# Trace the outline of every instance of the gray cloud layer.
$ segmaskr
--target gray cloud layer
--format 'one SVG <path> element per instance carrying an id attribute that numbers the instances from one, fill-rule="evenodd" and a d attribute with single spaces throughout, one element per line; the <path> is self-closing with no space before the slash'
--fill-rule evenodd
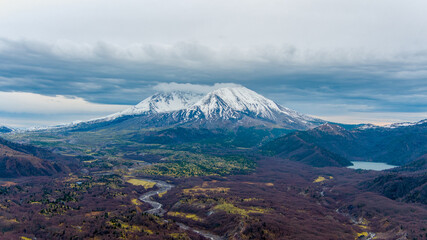
<path id="1" fill-rule="evenodd" d="M 229 52 L 189 43 L 163 47 L 156 47 L 149 45 L 132 46 L 124 48 L 104 43 L 87 46 L 85 51 L 75 51 L 76 46 L 70 48 L 66 45 L 44 43 L 29 41 L 14 41 L 2 39 L 0 50 L 0 86 L 3 91 L 14 91 L 33 92 L 46 95 L 54 95 L 77 96 L 93 102 L 102 103 L 130 104 L 135 103 L 152 93 L 152 87 L 158 84 L 171 82 L 212 84 L 220 82 L 232 82 L 250 87 L 265 94 L 275 96 L 279 102 L 298 101 L 339 101 L 351 104 L 355 103 L 371 105 L 371 110 L 406 111 L 426 111 L 426 80 L 427 52 L 419 52 L 400 54 L 381 59 L 358 55 L 351 59 L 344 55 L 336 55 L 328 59 L 328 55 L 312 54 L 317 59 L 295 48 L 289 53 L 282 49 L 266 51 L 254 51 L 249 53 L 237 48 L 232 59 Z"/>

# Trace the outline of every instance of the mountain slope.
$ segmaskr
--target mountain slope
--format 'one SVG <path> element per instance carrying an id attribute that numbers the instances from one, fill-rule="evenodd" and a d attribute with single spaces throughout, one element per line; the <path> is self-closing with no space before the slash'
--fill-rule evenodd
<path id="1" fill-rule="evenodd" d="M 427 154 L 425 154 L 415 160 L 404 165 L 400 167 L 393 169 L 393 171 L 398 172 L 420 172 L 427 171 Z"/>
<path id="2" fill-rule="evenodd" d="M 71 163 L 71 159 L 66 158 L 60 155 L 54 154 L 47 150 L 27 145 L 23 145 L 11 142 L 4 139 L 0 138 L 0 178 L 7 178 L 25 176 L 30 176 L 51 175 L 62 172 L 69 172 L 70 168 L 66 165 Z"/>
<path id="3" fill-rule="evenodd" d="M 234 87 L 232 88 L 221 88 L 209 93 L 190 108 L 181 110 L 176 116 L 180 116 L 184 121 L 189 122 L 203 123 L 206 126 L 222 123 L 249 126 L 259 125 L 276 126 L 293 129 L 307 129 L 318 125 L 324 121 L 309 117 L 287 108 L 283 107 L 255 92 L 244 87 Z"/>
<path id="4" fill-rule="evenodd" d="M 406 202 L 416 202 L 424 204 L 427 204 L 427 175 L 425 171 L 420 173 L 402 173 L 398 172 L 390 173 L 380 176 L 362 183 L 361 186 L 367 190 L 377 192 L 391 199 Z"/>
<path id="5" fill-rule="evenodd" d="M 280 106 L 274 102 L 260 95 L 253 91 L 243 87 L 236 87 L 234 88 L 222 88 L 214 91 L 208 94 L 195 104 L 191 109 L 198 109 L 204 114 L 206 119 L 224 118 L 225 119 L 236 118 L 235 113 L 237 112 L 244 113 L 265 119 L 274 120 L 279 120 L 278 114 L 282 113 L 301 120 L 302 121 L 307 121 L 312 119 Z"/>
<path id="6" fill-rule="evenodd" d="M 181 110 L 189 107 L 196 103 L 203 95 L 197 93 L 181 91 L 173 91 L 166 93 L 157 93 L 145 99 L 136 105 L 121 112 L 116 113 L 103 118 L 97 119 L 95 120 L 113 120 L 120 117 L 127 116 L 144 115 L 149 114 L 164 113 Z"/>
<path id="7" fill-rule="evenodd" d="M 313 166 L 318 167 L 336 166 L 337 167 L 348 166 L 352 165 L 350 161 L 317 145 L 304 140 L 304 132 L 295 132 L 282 137 L 276 139 L 270 142 L 263 146 L 263 150 L 271 154 L 282 158 L 300 162 Z"/>

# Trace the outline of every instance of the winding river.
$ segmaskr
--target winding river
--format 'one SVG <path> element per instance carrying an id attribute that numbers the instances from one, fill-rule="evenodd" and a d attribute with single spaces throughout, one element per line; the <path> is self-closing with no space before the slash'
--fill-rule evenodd
<path id="1" fill-rule="evenodd" d="M 152 208 L 144 212 L 151 214 L 155 214 L 160 216 L 164 215 L 166 211 L 162 208 L 162 204 L 152 199 L 152 197 L 159 194 L 164 193 L 172 189 L 174 186 L 163 181 L 158 180 L 140 179 L 142 180 L 156 183 L 157 190 L 150 191 L 143 194 L 138 198 L 143 202 L 150 204 Z M 186 230 L 190 230 L 208 239 L 213 240 L 223 240 L 223 238 L 205 231 L 195 229 L 188 226 L 182 223 L 176 222 L 182 229 Z"/>
<path id="2" fill-rule="evenodd" d="M 150 204 L 153 207 L 145 212 L 147 213 L 154 214 L 161 216 L 162 216 L 164 215 L 165 211 L 162 207 L 163 206 L 160 202 L 155 201 L 150 197 L 152 197 L 159 194 L 164 193 L 168 191 L 174 187 L 174 186 L 163 181 L 156 180 L 140 179 L 142 180 L 156 183 L 157 190 L 150 191 L 140 196 L 139 199 L 143 202 Z"/>

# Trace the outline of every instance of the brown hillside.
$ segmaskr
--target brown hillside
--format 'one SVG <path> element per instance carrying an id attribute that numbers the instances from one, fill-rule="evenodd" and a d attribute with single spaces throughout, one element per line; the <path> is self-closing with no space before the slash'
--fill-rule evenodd
<path id="1" fill-rule="evenodd" d="M 8 178 L 24 176 L 33 176 L 52 175 L 57 173 L 69 171 L 69 168 L 64 164 L 60 162 L 47 160 L 44 158 L 37 157 L 38 154 L 32 154 L 19 148 L 16 148 L 17 144 L 12 143 L 1 138 L 0 145 L 0 178 Z M 26 146 L 22 145 L 22 147 L 29 149 L 35 148 L 33 149 L 40 151 L 40 150 L 31 146 Z M 44 152 L 45 154 L 48 152 Z"/>

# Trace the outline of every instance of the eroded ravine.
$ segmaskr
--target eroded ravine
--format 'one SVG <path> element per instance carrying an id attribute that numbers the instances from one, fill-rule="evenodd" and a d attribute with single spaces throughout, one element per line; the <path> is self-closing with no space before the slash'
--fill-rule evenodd
<path id="1" fill-rule="evenodd" d="M 156 184 L 157 190 L 150 191 L 141 195 L 139 198 L 141 201 L 149 204 L 153 207 L 152 208 L 144 212 L 151 214 L 162 216 L 164 215 L 166 211 L 162 208 L 163 206 L 162 204 L 152 199 L 153 196 L 164 193 L 172 189 L 174 186 L 163 181 L 158 180 L 140 179 L 146 181 L 150 182 L 154 182 Z M 182 223 L 176 222 L 182 229 L 192 231 L 208 239 L 213 240 L 223 240 L 223 238 L 219 236 L 209 233 L 205 231 L 192 228 Z"/>

